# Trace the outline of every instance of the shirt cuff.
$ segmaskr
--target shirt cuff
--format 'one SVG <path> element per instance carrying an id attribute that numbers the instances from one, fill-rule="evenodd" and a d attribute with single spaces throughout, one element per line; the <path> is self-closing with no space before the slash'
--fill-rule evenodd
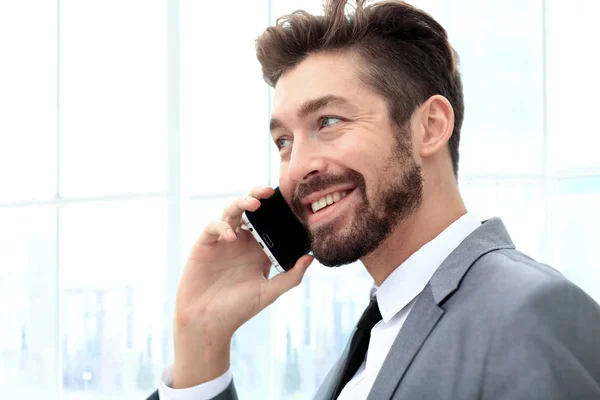
<path id="1" fill-rule="evenodd" d="M 230 368 L 222 375 L 213 380 L 201 384 L 194 387 L 183 389 L 175 389 L 171 388 L 173 380 L 173 364 L 164 370 L 159 388 L 159 396 L 160 400 L 209 400 L 221 393 L 229 386 L 233 378 L 231 370 Z"/>

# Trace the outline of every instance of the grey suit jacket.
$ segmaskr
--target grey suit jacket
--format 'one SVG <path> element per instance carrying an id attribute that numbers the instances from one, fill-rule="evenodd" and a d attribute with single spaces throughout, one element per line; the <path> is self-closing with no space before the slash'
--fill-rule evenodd
<path id="1" fill-rule="evenodd" d="M 536 262 L 516 250 L 501 220 L 495 218 L 485 222 L 459 245 L 440 266 L 426 287 L 418 296 L 412 309 L 393 344 L 369 395 L 368 400 L 440 400 L 445 399 L 468 400 L 472 399 L 517 400 L 600 399 L 600 306 L 580 289 L 552 268 Z M 346 357 L 348 347 L 330 372 L 315 396 L 319 400 L 329 400 L 341 377 L 341 367 Z M 234 384 L 214 399 L 220 400 L 236 399 Z"/>

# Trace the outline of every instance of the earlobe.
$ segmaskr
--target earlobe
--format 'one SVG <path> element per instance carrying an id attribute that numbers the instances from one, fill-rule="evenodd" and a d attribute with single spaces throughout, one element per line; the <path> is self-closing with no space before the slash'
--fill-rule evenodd
<path id="1" fill-rule="evenodd" d="M 445 147 L 452 134 L 454 123 L 454 115 L 452 107 L 449 101 L 444 97 L 440 95 L 435 95 L 428 99 L 423 105 L 422 123 L 424 131 L 421 139 L 420 148 L 421 157 L 429 157 L 438 153 L 441 149 Z"/>

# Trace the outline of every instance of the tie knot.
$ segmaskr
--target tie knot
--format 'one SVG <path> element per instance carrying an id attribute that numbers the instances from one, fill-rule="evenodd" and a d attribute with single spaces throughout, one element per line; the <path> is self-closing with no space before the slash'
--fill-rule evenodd
<path id="1" fill-rule="evenodd" d="M 378 305 L 376 296 L 374 297 L 363 313 L 357 325 L 357 328 L 366 331 L 370 331 L 382 318 Z"/>

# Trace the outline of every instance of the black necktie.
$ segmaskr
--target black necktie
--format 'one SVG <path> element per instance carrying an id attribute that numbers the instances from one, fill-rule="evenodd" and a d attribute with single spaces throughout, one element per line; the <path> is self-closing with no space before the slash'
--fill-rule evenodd
<path id="1" fill-rule="evenodd" d="M 337 399 L 342 390 L 345 386 L 352 378 L 364 360 L 369 343 L 371 330 L 382 318 L 377 302 L 376 296 L 372 300 L 363 313 L 357 325 L 357 329 L 351 340 L 347 361 L 342 371 L 342 378 L 332 398 Z"/>

